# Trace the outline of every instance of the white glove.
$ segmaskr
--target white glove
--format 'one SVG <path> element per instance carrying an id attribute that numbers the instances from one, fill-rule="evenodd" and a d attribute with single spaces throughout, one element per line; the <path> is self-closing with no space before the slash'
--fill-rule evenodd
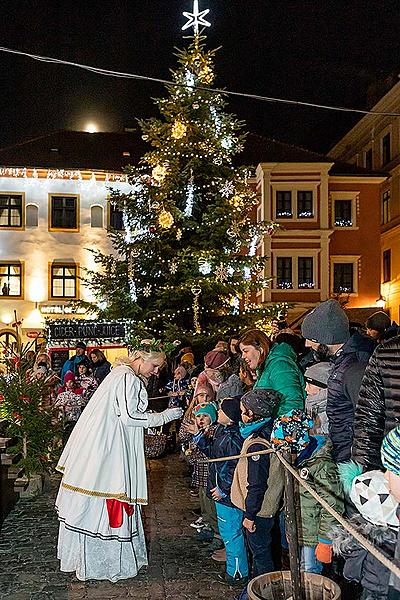
<path id="1" fill-rule="evenodd" d="M 181 418 L 184 412 L 182 408 L 170 408 L 165 410 L 161 413 L 164 417 L 164 422 L 167 423 L 174 420 Z"/>
<path id="2" fill-rule="evenodd" d="M 179 418 L 183 415 L 183 410 L 180 408 L 169 408 L 160 413 L 146 413 L 147 419 L 147 423 L 146 427 L 158 427 L 164 425 L 164 424 Z"/>

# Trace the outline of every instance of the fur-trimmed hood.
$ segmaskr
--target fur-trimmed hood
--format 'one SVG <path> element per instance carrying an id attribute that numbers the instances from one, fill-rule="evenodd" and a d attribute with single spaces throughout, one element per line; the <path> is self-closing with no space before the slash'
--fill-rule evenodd
<path id="1" fill-rule="evenodd" d="M 397 540 L 397 532 L 393 528 L 373 525 L 357 513 L 349 519 L 349 523 L 361 534 L 376 546 L 380 547 L 388 545 L 394 547 Z M 342 526 L 333 526 L 332 533 L 333 552 L 338 555 L 346 555 L 354 549 L 360 546 L 359 542 L 348 532 Z"/>

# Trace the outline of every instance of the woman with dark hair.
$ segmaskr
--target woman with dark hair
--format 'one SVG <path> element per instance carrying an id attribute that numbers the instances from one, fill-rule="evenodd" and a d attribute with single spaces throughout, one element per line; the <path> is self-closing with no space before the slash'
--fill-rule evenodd
<path id="1" fill-rule="evenodd" d="M 239 347 L 243 358 L 251 370 L 256 371 L 257 379 L 253 388 L 270 389 L 281 393 L 282 397 L 277 410 L 278 417 L 294 409 L 303 409 L 306 395 L 303 375 L 297 363 L 297 354 L 291 345 L 286 342 L 271 344 L 266 334 L 259 330 L 253 329 L 244 333 L 239 340 Z"/>
<path id="2" fill-rule="evenodd" d="M 111 365 L 109 361 L 107 361 L 106 357 L 103 352 L 98 349 L 93 349 L 90 353 L 91 367 L 92 373 L 98 384 L 100 384 L 110 372 L 111 368 Z"/>

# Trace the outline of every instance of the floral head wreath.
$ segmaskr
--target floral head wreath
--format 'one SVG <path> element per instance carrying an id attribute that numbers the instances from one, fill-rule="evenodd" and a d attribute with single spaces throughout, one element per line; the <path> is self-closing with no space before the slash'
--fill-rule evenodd
<path id="1" fill-rule="evenodd" d="M 181 343 L 178 339 L 173 342 L 163 341 L 155 338 L 149 339 L 142 339 L 138 336 L 132 338 L 130 345 L 133 351 L 154 352 L 162 352 L 168 355 Z"/>

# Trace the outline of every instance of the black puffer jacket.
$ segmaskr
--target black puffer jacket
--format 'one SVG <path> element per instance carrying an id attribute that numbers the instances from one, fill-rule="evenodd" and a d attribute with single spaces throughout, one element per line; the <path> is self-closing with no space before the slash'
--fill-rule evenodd
<path id="1" fill-rule="evenodd" d="M 354 413 L 362 378 L 369 359 L 374 349 L 374 343 L 372 339 L 356 331 L 346 343 L 331 359 L 333 368 L 328 381 L 327 412 L 329 423 L 329 433 L 333 447 L 333 457 L 336 463 L 348 461 L 351 457 L 351 451 L 353 439 Z"/>
<path id="2" fill-rule="evenodd" d="M 359 395 L 355 418 L 355 436 L 353 448 L 353 458 L 364 466 L 366 470 L 377 469 L 382 469 L 380 454 L 380 449 L 384 436 L 400 422 L 400 335 L 379 345 L 376 349 L 366 369 Z"/>

